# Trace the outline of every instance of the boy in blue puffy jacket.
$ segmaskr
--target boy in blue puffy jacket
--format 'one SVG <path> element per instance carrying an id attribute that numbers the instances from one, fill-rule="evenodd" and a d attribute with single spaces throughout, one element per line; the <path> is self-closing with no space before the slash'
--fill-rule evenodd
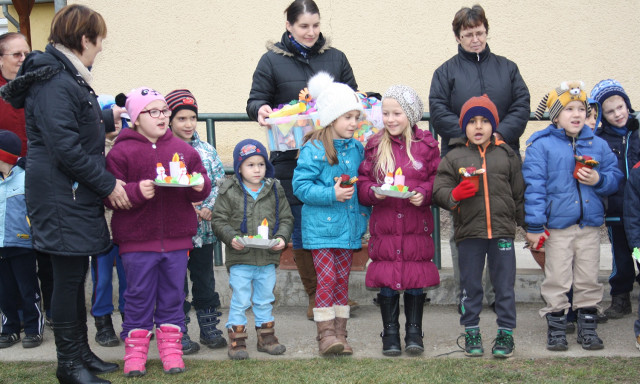
<path id="1" fill-rule="evenodd" d="M 571 306 L 566 293 L 574 286 L 573 308 L 578 314 L 578 332 L 577 341 L 587 350 L 603 349 L 604 344 L 597 334 L 597 314 L 603 293 L 603 286 L 598 281 L 600 251 L 599 228 L 603 223 L 604 211 L 603 198 L 616 192 L 623 175 L 618 168 L 616 158 L 605 141 L 595 136 L 591 128 L 585 125 L 587 106 L 587 97 L 580 83 L 563 84 L 544 97 L 536 113 L 538 119 L 548 107 L 552 124 L 545 129 L 533 134 L 528 141 L 522 173 L 525 181 L 525 221 L 527 225 L 527 241 L 535 248 L 540 242 L 544 243 L 546 252 L 544 281 L 541 286 L 541 293 L 547 305 L 538 312 L 548 322 L 547 349 L 555 351 L 567 351 L 566 327 L 567 323 L 566 312 Z M 576 170 L 578 162 L 585 162 L 589 157 L 592 168 L 586 167 Z"/>
<path id="2" fill-rule="evenodd" d="M 0 336 L 0 348 L 6 348 L 20 342 L 20 320 L 17 309 L 22 308 L 23 313 L 25 336 L 21 343 L 25 349 L 41 345 L 44 321 L 44 315 L 40 308 L 40 292 L 36 271 L 36 254 L 32 247 L 30 227 L 27 215 L 24 188 L 25 173 L 23 164 L 18 163 L 21 150 L 21 141 L 15 133 L 5 130 L 0 130 L 0 233 L 0 303 L 3 314 L 2 329 Z"/>

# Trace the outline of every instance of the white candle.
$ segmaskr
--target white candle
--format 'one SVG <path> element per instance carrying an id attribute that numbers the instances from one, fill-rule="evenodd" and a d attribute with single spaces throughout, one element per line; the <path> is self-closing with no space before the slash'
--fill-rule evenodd
<path id="1" fill-rule="evenodd" d="M 268 223 L 266 219 L 266 218 L 262 220 L 262 225 L 258 226 L 257 233 L 259 235 L 264 239 L 268 239 L 269 232 Z"/>
<path id="2" fill-rule="evenodd" d="M 395 173 L 394 184 L 394 185 L 398 186 L 399 185 L 405 185 L 405 177 L 402 173 L 402 172 L 401 168 L 398 168 Z"/>
<path id="3" fill-rule="evenodd" d="M 180 175 L 180 161 L 178 153 L 174 153 L 172 160 L 169 164 L 170 166 L 170 176 L 173 178 L 178 179 Z"/>

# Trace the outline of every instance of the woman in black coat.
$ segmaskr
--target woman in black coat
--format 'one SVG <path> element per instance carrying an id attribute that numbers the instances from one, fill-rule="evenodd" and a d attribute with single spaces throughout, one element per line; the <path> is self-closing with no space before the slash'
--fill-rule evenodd
<path id="1" fill-rule="evenodd" d="M 58 360 L 57 377 L 61 383 L 108 383 L 93 374 L 110 372 L 118 369 L 118 364 L 106 363 L 93 354 L 88 346 L 84 286 L 90 256 L 106 252 L 111 246 L 109 234 L 104 216 L 103 198 L 107 198 L 121 208 L 130 207 L 122 183 L 106 171 L 104 154 L 105 132 L 105 117 L 109 118 L 113 130 L 113 114 L 103 115 L 91 84 L 92 77 L 89 70 L 102 47 L 102 41 L 106 34 L 106 25 L 101 15 L 81 5 L 71 5 L 60 10 L 53 18 L 49 43 L 44 52 L 34 52 L 27 57 L 14 81 L 2 88 L 1 95 L 16 108 L 24 107 L 29 150 L 26 168 L 25 192 L 28 212 L 32 227 L 34 249 L 51 255 L 54 277 L 52 313 Z"/>
<path id="2" fill-rule="evenodd" d="M 308 80 L 319 71 L 325 71 L 332 75 L 335 82 L 345 83 L 357 91 L 357 86 L 352 69 L 344 53 L 332 47 L 329 39 L 325 38 L 320 31 L 320 12 L 314 0 L 296 0 L 285 10 L 286 18 L 286 30 L 283 34 L 280 42 L 267 42 L 267 51 L 260 60 L 254 73 L 252 86 L 246 109 L 249 117 L 263 126 L 268 126 L 265 120 L 278 104 L 287 104 L 292 100 L 297 100 L 300 91 L 307 86 Z M 302 239 L 300 225 L 302 204 L 293 194 L 291 183 L 298 153 L 298 149 L 286 151 L 271 151 L 270 160 L 275 169 L 275 176 L 281 182 L 295 219 L 292 240 L 295 260 L 302 282 L 309 297 L 308 318 L 313 319 L 312 309 L 315 305 L 316 274 L 310 252 L 302 249 Z"/>

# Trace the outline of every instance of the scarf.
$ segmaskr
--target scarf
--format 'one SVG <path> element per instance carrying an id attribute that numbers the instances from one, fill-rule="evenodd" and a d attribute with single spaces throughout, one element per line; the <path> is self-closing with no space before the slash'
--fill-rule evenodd
<path id="1" fill-rule="evenodd" d="M 306 60 L 311 52 L 311 48 L 303 45 L 296 41 L 291 34 L 288 34 L 288 37 L 291 43 Z"/>
<path id="2" fill-rule="evenodd" d="M 92 75 L 87 67 L 82 63 L 77 55 L 72 51 L 63 45 L 61 44 L 54 44 L 53 47 L 62 53 L 72 64 L 75 68 L 80 74 L 83 79 L 91 86 L 92 81 L 93 79 Z"/>

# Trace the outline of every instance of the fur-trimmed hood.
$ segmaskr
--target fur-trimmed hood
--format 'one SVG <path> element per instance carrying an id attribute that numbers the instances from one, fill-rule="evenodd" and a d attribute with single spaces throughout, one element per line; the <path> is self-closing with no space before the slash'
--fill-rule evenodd
<path id="1" fill-rule="evenodd" d="M 267 41 L 266 45 L 266 49 L 280 55 L 291 57 L 296 56 L 296 51 L 290 41 L 288 36 L 288 32 L 285 31 L 282 36 L 280 43 L 273 40 Z M 313 55 L 316 55 L 324 53 L 327 50 L 331 48 L 331 38 L 325 38 L 320 32 L 320 36 L 317 41 L 311 49 Z"/>

